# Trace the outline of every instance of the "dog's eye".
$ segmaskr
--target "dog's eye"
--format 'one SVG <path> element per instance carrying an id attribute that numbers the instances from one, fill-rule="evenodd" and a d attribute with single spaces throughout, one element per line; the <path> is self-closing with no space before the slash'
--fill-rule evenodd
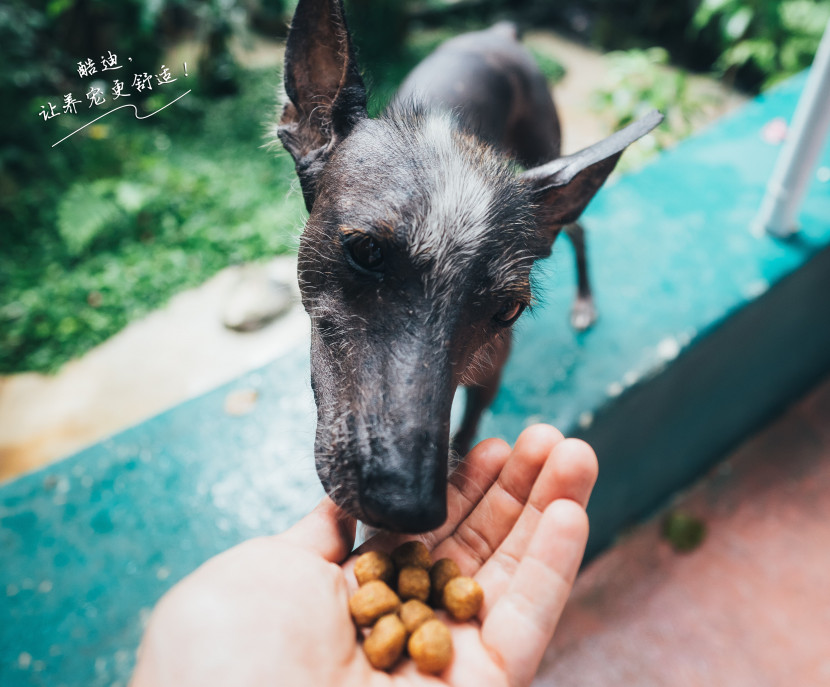
<path id="1" fill-rule="evenodd" d="M 346 249 L 349 256 L 356 266 L 363 270 L 373 272 L 379 272 L 383 269 L 384 258 L 382 250 L 378 242 L 370 236 L 366 235 L 362 235 L 350 239 L 346 243 Z"/>
<path id="2" fill-rule="evenodd" d="M 525 309 L 525 303 L 517 300 L 505 302 L 499 311 L 495 314 L 493 318 L 496 324 L 504 327 L 509 326 L 515 322 Z"/>

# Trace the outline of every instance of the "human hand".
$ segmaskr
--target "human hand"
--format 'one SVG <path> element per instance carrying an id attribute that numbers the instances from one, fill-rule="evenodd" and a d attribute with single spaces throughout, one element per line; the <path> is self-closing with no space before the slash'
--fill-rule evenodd
<path id="1" fill-rule="evenodd" d="M 578 440 L 566 439 L 554 428 L 540 424 L 523 431 L 513 449 L 500 440 L 489 439 L 476 446 L 450 480 L 447 521 L 441 528 L 421 536 L 434 558 L 453 557 L 465 575 L 473 576 L 484 589 L 485 602 L 476 622 L 450 624 L 455 655 L 450 667 L 438 677 L 419 673 L 411 661 L 400 661 L 390 674 L 373 669 L 364 655 L 348 610 L 348 597 L 357 588 L 352 569 L 356 555 L 370 549 L 389 551 L 410 536 L 380 533 L 351 554 L 355 524 L 326 499 L 310 514 L 283 534 L 250 540 L 211 559 L 177 585 L 162 599 L 154 612 L 141 647 L 131 687 L 296 686 L 452 685 L 456 686 L 529 685 L 555 629 L 583 555 L 589 528 L 584 508 L 598 473 L 595 455 L 588 445 Z"/>

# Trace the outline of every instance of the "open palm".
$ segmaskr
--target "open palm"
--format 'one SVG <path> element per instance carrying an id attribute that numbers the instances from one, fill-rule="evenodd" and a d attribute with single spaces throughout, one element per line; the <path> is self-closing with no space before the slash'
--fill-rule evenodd
<path id="1" fill-rule="evenodd" d="M 529 685 L 554 631 L 580 563 L 589 529 L 584 509 L 597 475 L 595 453 L 581 440 L 564 440 L 558 430 L 539 424 L 524 431 L 512 449 L 502 441 L 490 439 L 476 446 L 450 481 L 448 521 L 439 529 L 421 537 L 434 558 L 451 557 L 484 588 L 485 601 L 477 622 L 449 623 L 456 652 L 451 666 L 439 676 L 421 675 L 410 661 L 400 661 L 389 674 L 373 669 L 365 658 L 348 611 L 347 600 L 356 587 L 353 571 L 354 521 L 345 518 L 327 498 L 296 526 L 280 535 L 250 540 L 212 559 L 179 584 L 159 603 L 143 641 L 132 687 L 177 685 L 292 686 L 449 685 L 453 686 Z M 389 551 L 408 537 L 382 533 L 367 541 L 356 553 L 371 549 Z"/>

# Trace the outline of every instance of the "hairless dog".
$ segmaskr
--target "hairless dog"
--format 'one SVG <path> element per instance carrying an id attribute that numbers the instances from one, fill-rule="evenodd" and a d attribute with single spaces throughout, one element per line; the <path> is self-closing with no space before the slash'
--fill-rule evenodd
<path id="1" fill-rule="evenodd" d="M 309 216 L 300 244 L 298 269 L 303 302 L 311 318 L 311 382 L 317 407 L 315 465 L 326 491 L 340 507 L 371 526 L 412 533 L 433 529 L 445 521 L 452 399 L 459 385 L 467 387 L 466 409 L 451 446 L 463 456 L 473 438 L 480 415 L 494 398 L 510 347 L 511 327 L 532 300 L 530 273 L 535 260 L 548 256 L 553 242 L 562 229 L 572 238 L 577 254 L 578 288 L 571 322 L 580 329 L 589 326 L 595 317 L 586 268 L 583 231 L 576 220 L 613 169 L 624 149 L 662 121 L 657 111 L 581 152 L 560 158 L 560 125 L 545 79 L 509 23 L 450 39 L 412 71 L 387 109 L 377 118 L 368 118 L 366 94 L 340 0 L 300 0 L 289 32 L 284 67 L 285 104 L 275 132 L 293 158 Z"/>

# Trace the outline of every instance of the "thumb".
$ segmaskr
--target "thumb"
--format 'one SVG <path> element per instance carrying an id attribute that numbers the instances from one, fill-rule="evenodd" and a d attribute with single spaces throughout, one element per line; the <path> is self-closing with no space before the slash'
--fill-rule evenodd
<path id="1" fill-rule="evenodd" d="M 293 526 L 277 537 L 280 541 L 315 552 L 331 563 L 341 564 L 350 553 L 354 544 L 356 521 L 342 511 L 326 495 L 312 511 Z"/>

